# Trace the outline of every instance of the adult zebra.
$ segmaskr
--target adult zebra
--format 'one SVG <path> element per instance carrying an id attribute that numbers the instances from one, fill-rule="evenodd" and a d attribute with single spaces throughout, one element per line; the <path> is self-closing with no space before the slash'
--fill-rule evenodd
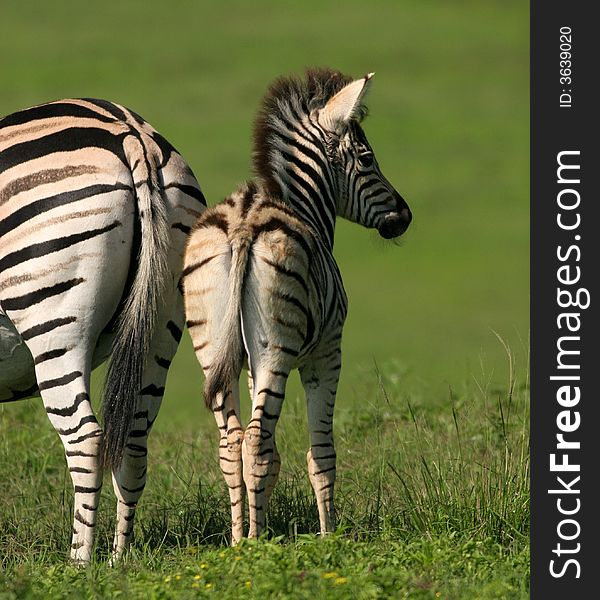
<path id="1" fill-rule="evenodd" d="M 114 489 L 118 500 L 114 553 L 117 557 L 130 541 L 135 510 L 146 481 L 147 436 L 160 406 L 169 365 L 179 342 L 184 321 L 182 299 L 177 287 L 187 232 L 206 204 L 193 172 L 174 148 L 138 115 L 114 103 L 92 99 L 69 99 L 33 107 L 5 117 L 0 123 L 0 401 L 5 402 L 40 394 L 49 418 L 62 440 L 74 488 L 74 518 L 71 558 L 82 563 L 90 559 L 104 465 L 112 469 Z M 103 405 L 104 436 L 90 405 L 90 371 L 110 355 Z"/>
<path id="2" fill-rule="evenodd" d="M 336 458 L 333 441 L 333 410 L 341 364 L 341 336 L 348 303 L 332 252 L 336 215 L 375 229 L 385 238 L 397 237 L 405 231 L 413 217 L 406 203 L 383 176 L 359 122 L 366 113 L 362 100 L 371 82 L 371 74 L 355 81 L 337 72 L 325 69 L 308 71 L 305 80 L 286 78 L 276 81 L 267 93 L 255 125 L 254 165 L 259 179 L 246 185 L 201 216 L 188 240 L 183 277 L 187 321 L 198 359 L 205 372 L 205 402 L 214 412 L 220 432 L 220 464 L 230 491 L 233 543 L 243 537 L 243 506 L 244 486 L 249 494 L 250 537 L 261 535 L 269 497 L 279 473 L 280 460 L 275 441 L 275 428 L 283 402 L 287 376 L 298 366 L 307 397 L 310 446 L 307 456 L 309 476 L 317 498 L 321 533 L 332 531 L 335 525 L 333 494 Z M 244 432 L 240 419 L 238 381 L 244 357 L 248 357 L 253 416 Z"/>

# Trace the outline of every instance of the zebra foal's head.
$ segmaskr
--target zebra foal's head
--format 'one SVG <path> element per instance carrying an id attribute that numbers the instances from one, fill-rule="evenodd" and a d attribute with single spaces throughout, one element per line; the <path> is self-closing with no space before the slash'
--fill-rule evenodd
<path id="1" fill-rule="evenodd" d="M 382 174 L 372 149 L 360 124 L 367 112 L 362 101 L 370 86 L 373 73 L 348 84 L 327 101 L 324 107 L 317 111 L 316 117 L 325 134 L 332 164 L 337 168 L 339 196 L 336 210 L 340 216 L 368 227 L 376 228 L 382 237 L 388 239 L 398 237 L 406 231 L 412 219 L 412 214 L 406 202 Z"/>
<path id="2" fill-rule="evenodd" d="M 284 78 L 277 80 L 268 91 L 255 125 L 255 168 L 270 193 L 290 203 L 332 241 L 336 215 L 377 230 L 386 239 L 398 237 L 406 231 L 412 219 L 412 214 L 406 202 L 383 175 L 361 125 L 367 112 L 363 100 L 371 84 L 373 74 L 354 80 L 336 71 L 325 69 L 310 69 L 303 80 Z"/>

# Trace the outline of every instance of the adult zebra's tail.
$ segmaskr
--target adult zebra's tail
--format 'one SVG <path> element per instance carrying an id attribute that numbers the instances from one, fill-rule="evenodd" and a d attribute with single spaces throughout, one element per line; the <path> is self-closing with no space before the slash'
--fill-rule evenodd
<path id="1" fill-rule="evenodd" d="M 127 299 L 122 307 L 116 328 L 103 395 L 104 466 L 115 470 L 120 466 L 127 440 L 133 424 L 138 396 L 142 390 L 142 378 L 150 344 L 154 333 L 157 314 L 160 308 L 164 289 L 169 273 L 167 258 L 169 246 L 169 228 L 168 217 L 153 158 L 146 148 L 140 147 L 144 142 L 138 137 L 132 137 L 126 140 L 125 151 L 131 170 L 137 203 L 137 216 L 140 226 L 140 244 L 135 273 Z M 128 146 L 127 142 L 135 140 L 137 147 Z"/>
<path id="2" fill-rule="evenodd" d="M 222 324 L 220 337 L 215 344 L 215 351 L 210 368 L 207 372 L 204 387 L 204 397 L 207 408 L 212 409 L 216 395 L 220 392 L 225 393 L 231 389 L 231 382 L 238 379 L 241 371 L 245 351 L 241 327 L 241 302 L 249 252 L 253 239 L 252 231 L 248 228 L 242 231 L 238 230 L 232 242 L 232 256 L 228 283 L 229 291 L 227 304 Z"/>

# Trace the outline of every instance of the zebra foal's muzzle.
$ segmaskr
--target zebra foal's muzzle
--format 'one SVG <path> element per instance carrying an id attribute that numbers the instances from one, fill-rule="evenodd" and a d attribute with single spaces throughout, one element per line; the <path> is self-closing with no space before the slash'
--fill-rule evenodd
<path id="1" fill-rule="evenodd" d="M 398 237 L 406 231 L 412 220 L 412 214 L 403 198 L 396 192 L 394 196 L 398 207 L 398 211 L 393 211 L 387 214 L 378 228 L 379 234 L 385 239 L 390 239 Z"/>

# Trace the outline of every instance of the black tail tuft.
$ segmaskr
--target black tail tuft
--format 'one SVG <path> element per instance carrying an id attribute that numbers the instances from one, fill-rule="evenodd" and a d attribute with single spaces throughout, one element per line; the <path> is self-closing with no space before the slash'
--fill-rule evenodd
<path id="1" fill-rule="evenodd" d="M 137 160 L 137 155 L 128 157 L 132 167 L 132 174 L 137 200 L 137 216 L 141 227 L 140 244 L 132 286 L 118 320 L 103 396 L 104 448 L 104 465 L 114 471 L 120 467 L 130 432 L 132 428 L 138 399 L 142 386 L 142 379 L 154 332 L 158 313 L 162 305 L 166 283 L 169 278 L 169 269 L 167 259 L 169 248 L 169 228 L 168 217 L 158 181 L 156 169 L 147 159 L 147 149 L 138 148 L 147 160 Z"/>
<path id="2" fill-rule="evenodd" d="M 104 391 L 103 410 L 104 445 L 103 462 L 105 467 L 114 470 L 120 466 L 136 409 L 137 400 L 142 384 L 142 375 L 145 365 L 145 358 L 142 340 L 132 332 L 125 338 L 117 338 L 113 346 L 112 354 L 108 369 Z"/>

